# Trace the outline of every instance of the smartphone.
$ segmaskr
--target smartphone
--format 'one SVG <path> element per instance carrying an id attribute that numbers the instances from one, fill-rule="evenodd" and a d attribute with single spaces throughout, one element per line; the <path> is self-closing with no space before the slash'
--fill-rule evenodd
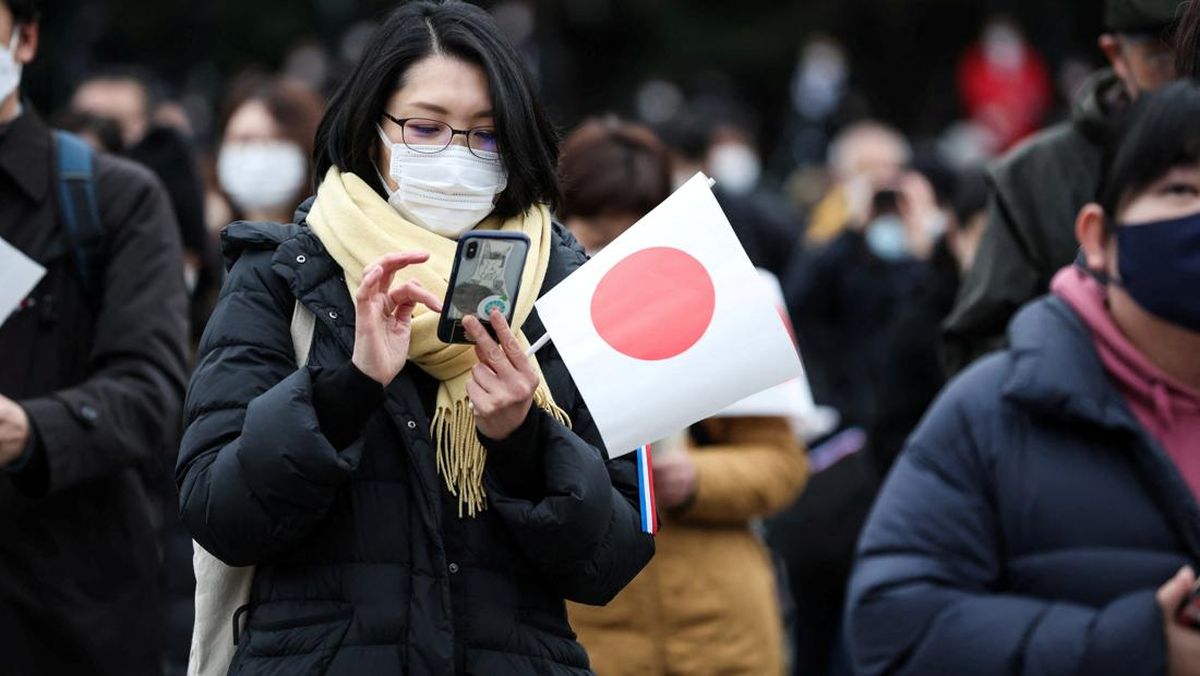
<path id="1" fill-rule="evenodd" d="M 898 191 L 894 189 L 882 189 L 875 193 L 872 200 L 872 210 L 875 215 L 880 215 L 890 213 L 895 213 L 898 209 L 900 195 Z"/>
<path id="2" fill-rule="evenodd" d="M 439 339 L 446 343 L 471 343 L 462 324 L 463 317 L 476 315 L 492 337 L 496 337 L 489 320 L 492 311 L 497 308 L 511 325 L 530 242 L 524 233 L 480 231 L 466 233 L 459 240 L 437 333 Z"/>

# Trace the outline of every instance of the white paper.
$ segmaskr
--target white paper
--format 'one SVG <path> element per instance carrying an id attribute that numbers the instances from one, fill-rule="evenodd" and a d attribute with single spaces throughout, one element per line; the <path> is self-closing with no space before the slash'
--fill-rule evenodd
<path id="1" fill-rule="evenodd" d="M 709 417 L 745 397 L 802 375 L 799 358 L 772 299 L 761 291 L 761 279 L 742 248 L 703 175 L 698 174 L 535 304 L 541 319 L 588 406 L 611 457 L 617 457 Z M 639 360 L 618 352 L 600 337 L 592 322 L 590 312 L 592 293 L 607 271 L 633 253 L 651 247 L 672 247 L 685 251 L 701 263 L 711 277 L 715 291 L 715 307 L 711 323 L 696 344 L 677 357 L 659 360 Z M 671 331 L 664 325 L 655 330 Z"/>
<path id="2" fill-rule="evenodd" d="M 0 325 L 4 324 L 11 315 L 28 296 L 45 274 L 45 269 L 35 261 L 25 255 L 2 238 L 0 238 Z"/>

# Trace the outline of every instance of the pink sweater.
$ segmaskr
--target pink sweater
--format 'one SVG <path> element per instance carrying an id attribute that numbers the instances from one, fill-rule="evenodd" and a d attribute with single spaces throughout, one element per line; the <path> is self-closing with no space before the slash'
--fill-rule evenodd
<path id="1" fill-rule="evenodd" d="M 1129 341 L 1116 324 L 1108 311 L 1104 288 L 1096 280 L 1075 266 L 1070 266 L 1058 272 L 1051 284 L 1052 292 L 1064 300 L 1080 317 L 1092 333 L 1093 340 L 1106 370 L 1118 387 L 1128 405 L 1145 430 L 1158 441 L 1177 466 L 1195 496 L 1200 499 L 1200 391 L 1181 383 L 1157 367 Z"/>

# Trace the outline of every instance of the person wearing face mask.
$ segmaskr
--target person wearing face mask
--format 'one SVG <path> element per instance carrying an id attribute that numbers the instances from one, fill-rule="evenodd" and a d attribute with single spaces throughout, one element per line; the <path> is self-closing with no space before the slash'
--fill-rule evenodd
<path id="1" fill-rule="evenodd" d="M 654 446 L 654 488 L 664 520 L 656 542 L 656 557 L 626 589 L 604 608 L 570 604 L 570 622 L 592 657 L 595 670 L 601 674 L 650 676 L 675 673 L 782 674 L 784 655 L 779 592 L 769 554 L 751 523 L 792 503 L 804 484 L 807 473 L 806 458 L 786 418 L 760 416 L 709 418 Z M 668 150 L 648 128 L 612 119 L 586 121 L 565 140 L 559 174 L 564 196 L 561 214 L 582 242 L 594 251 L 610 242 L 670 195 L 670 163 Z"/>
<path id="2" fill-rule="evenodd" d="M 216 164 L 218 186 L 227 198 L 237 220 L 289 222 L 298 206 L 310 192 L 312 183 L 310 165 L 316 132 L 324 107 L 319 95 L 298 81 L 285 79 L 266 80 L 251 76 L 234 87 L 233 101 L 226 106 L 227 114 Z"/>
<path id="3" fill-rule="evenodd" d="M 225 255 L 232 265 L 191 382 L 178 472 L 183 520 L 200 546 L 230 566 L 255 565 L 247 606 L 219 624 L 238 627 L 230 673 L 417 674 L 587 674 L 590 660 L 568 625 L 564 600 L 604 605 L 641 570 L 654 552 L 653 538 L 640 530 L 635 463 L 631 455 L 609 462 L 586 407 L 552 343 L 530 358 L 525 349 L 544 332 L 531 303 L 587 259 L 578 244 L 550 215 L 560 196 L 555 182 L 556 138 L 521 59 L 485 11 L 462 1 L 405 3 L 386 17 L 331 100 L 316 137 L 317 195 L 300 207 L 300 224 L 234 223 L 224 235 Z M 459 236 L 476 229 L 528 235 L 530 250 L 511 328 L 497 312 L 489 319 L 500 340 L 492 339 L 475 316 L 463 320 L 475 346 L 441 344 L 435 332 Z M 290 327 L 300 305 L 316 322 L 306 365 L 298 367 Z"/>
<path id="4" fill-rule="evenodd" d="M 558 176 L 564 199 L 558 214 L 589 256 L 597 253 L 670 195 L 672 187 L 670 156 L 668 150 L 650 129 L 611 118 L 586 121 L 564 140 Z"/>
<path id="5" fill-rule="evenodd" d="M 159 674 L 164 660 L 158 529 L 162 519 L 164 455 L 177 444 L 186 370 L 187 303 L 179 232 L 167 193 L 147 169 L 52 132 L 21 94 L 23 69 L 38 55 L 40 27 L 37 1 L 0 0 L 0 248 L 4 249 L 0 270 L 11 274 L 20 256 L 32 259 L 46 271 L 14 310 L 6 298 L 0 310 L 0 638 L 0 671 L 17 676 L 49 674 Z M 74 195 L 70 215 L 62 200 L 63 176 L 86 168 L 94 201 Z M 86 159 L 78 169 L 62 160 L 72 147 Z"/>
<path id="6" fill-rule="evenodd" d="M 977 362 L 947 387 L 909 441 L 877 501 L 862 537 L 848 603 L 847 634 L 857 674 L 1011 674 L 1182 675 L 1200 673 L 1200 629 L 1181 622 L 1177 611 L 1195 583 L 1194 567 L 1200 559 L 1200 363 L 1200 209 L 1200 86 L 1178 82 L 1139 100 L 1108 152 L 1097 200 L 1081 208 L 1074 227 L 1082 255 L 1054 276 L 1050 294 L 1025 306 L 1009 327 L 1009 348 Z"/>
<path id="7" fill-rule="evenodd" d="M 1071 120 L 1053 126 L 1016 146 L 989 170 L 991 189 L 988 221 L 976 259 L 959 292 L 954 309 L 945 322 L 943 338 L 951 370 L 958 371 L 983 354 L 1004 345 L 1004 328 L 1018 307 L 1047 290 L 1053 274 L 1074 258 L 1077 248 L 1070 227 L 1079 208 L 1093 197 L 1099 180 L 1102 146 L 1115 120 L 1133 100 L 1176 79 L 1171 32 L 1184 5 L 1180 0 L 1106 0 L 1104 7 L 1106 32 L 1098 39 L 1110 67 L 1093 75 L 1075 101 Z"/>

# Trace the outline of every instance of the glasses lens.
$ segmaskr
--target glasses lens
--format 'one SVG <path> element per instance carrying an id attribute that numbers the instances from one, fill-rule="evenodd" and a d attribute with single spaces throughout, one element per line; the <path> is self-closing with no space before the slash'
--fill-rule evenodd
<path id="1" fill-rule="evenodd" d="M 495 133 L 493 129 L 475 129 L 470 131 L 468 138 L 468 145 L 471 150 L 486 153 L 494 154 L 498 152 L 498 145 Z"/>
<path id="2" fill-rule="evenodd" d="M 433 120 L 421 119 L 408 119 L 403 126 L 403 140 L 406 146 L 415 152 L 428 153 L 440 152 L 451 142 L 451 128 L 445 123 Z"/>

